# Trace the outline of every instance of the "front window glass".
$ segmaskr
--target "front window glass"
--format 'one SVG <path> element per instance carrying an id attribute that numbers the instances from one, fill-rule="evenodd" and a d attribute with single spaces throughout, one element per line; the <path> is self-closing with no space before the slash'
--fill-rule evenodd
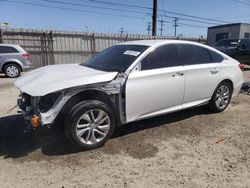
<path id="1" fill-rule="evenodd" d="M 179 55 L 178 50 L 179 52 L 179 48 L 177 44 L 170 44 L 162 46 L 161 46 L 157 48 L 149 54 L 142 60 L 141 64 L 141 68 L 142 70 L 146 70 L 162 68 L 177 66 L 179 66 L 183 65 L 183 63 L 180 58 Z"/>
<path id="2" fill-rule="evenodd" d="M 104 50 L 90 59 L 85 63 L 81 64 L 81 65 L 85 66 L 99 70 L 106 71 L 114 71 L 123 72 L 127 70 L 127 69 L 139 56 L 141 54 L 148 48 L 148 46 L 138 45 L 116 45 L 118 46 L 113 46 Z"/>

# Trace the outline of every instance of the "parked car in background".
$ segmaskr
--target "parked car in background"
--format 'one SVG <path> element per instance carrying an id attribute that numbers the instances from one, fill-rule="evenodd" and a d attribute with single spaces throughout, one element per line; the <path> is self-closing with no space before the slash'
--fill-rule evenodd
<path id="1" fill-rule="evenodd" d="M 28 70 L 31 66 L 31 62 L 29 60 L 30 55 L 20 46 L 19 45 L 1 44 L 0 45 L 0 73 L 5 73 L 6 76 L 11 78 L 15 78 L 19 76 L 20 75 L 22 71 Z"/>
<path id="2" fill-rule="evenodd" d="M 46 126 L 50 127 L 56 124 L 65 127 L 65 132 L 68 138 L 74 145 L 83 149 L 91 149 L 103 145 L 112 134 L 116 126 L 188 108 L 207 104 L 213 112 L 221 112 L 226 109 L 232 96 L 236 95 L 240 90 L 243 82 L 242 68 L 238 61 L 213 48 L 194 42 L 170 40 L 142 40 L 128 42 L 108 48 L 98 54 L 85 63 L 81 64 L 54 65 L 40 68 L 30 72 L 17 79 L 15 83 L 16 87 L 20 89 L 21 93 L 18 104 L 26 120 L 29 129 L 34 129 Z"/>
<path id="3" fill-rule="evenodd" d="M 225 53 L 235 59 L 244 64 L 249 64 L 250 66 L 250 38 L 243 38 L 241 39 L 224 39 L 220 40 L 216 43 L 215 48 Z"/>

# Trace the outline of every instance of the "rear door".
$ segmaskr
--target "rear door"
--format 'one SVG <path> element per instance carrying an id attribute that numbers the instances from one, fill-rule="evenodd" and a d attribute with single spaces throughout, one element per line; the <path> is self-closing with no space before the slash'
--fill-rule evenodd
<path id="1" fill-rule="evenodd" d="M 200 104 L 210 99 L 214 91 L 217 86 L 220 79 L 221 69 L 221 61 L 223 61 L 223 57 L 218 54 L 203 47 L 197 45 L 189 44 L 182 44 L 180 53 L 183 58 L 185 62 L 186 80 L 185 94 L 184 96 L 183 107 L 185 108 L 196 105 Z"/>
<path id="2" fill-rule="evenodd" d="M 157 48 L 148 54 L 140 63 L 141 67 L 139 71 L 135 71 L 131 72 L 128 78 L 126 85 L 126 117 L 128 122 L 145 118 L 165 113 L 171 111 L 178 110 L 182 108 L 182 103 L 184 94 L 185 82 L 185 73 L 183 64 L 179 61 L 178 48 L 179 48 L 177 44 L 168 44 Z"/>

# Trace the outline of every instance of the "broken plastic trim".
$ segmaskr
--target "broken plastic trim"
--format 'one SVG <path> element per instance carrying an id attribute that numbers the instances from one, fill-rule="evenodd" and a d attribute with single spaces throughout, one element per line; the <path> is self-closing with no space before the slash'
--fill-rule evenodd
<path id="1" fill-rule="evenodd" d="M 70 98 L 79 93 L 82 92 L 90 90 L 98 90 L 103 92 L 110 96 L 110 97 L 116 94 L 117 95 L 118 93 L 119 97 L 115 97 L 115 100 L 110 100 L 114 103 L 113 106 L 117 109 L 114 111 L 118 112 L 116 111 L 120 112 L 117 114 L 119 119 L 119 122 L 122 124 L 126 123 L 125 112 L 125 108 L 123 105 L 125 101 L 124 102 L 122 97 L 122 93 L 124 90 L 124 84 L 127 77 L 123 75 L 120 75 L 115 79 L 110 82 L 106 83 L 98 84 L 93 84 L 86 86 L 79 87 L 66 89 L 67 90 L 62 91 L 60 95 L 57 99 L 52 108 L 47 111 L 48 112 L 39 113 L 39 117 L 42 125 L 45 125 L 52 124 L 55 120 L 58 115 L 61 111 L 64 106 Z M 123 87 L 120 86 L 123 85 Z"/>

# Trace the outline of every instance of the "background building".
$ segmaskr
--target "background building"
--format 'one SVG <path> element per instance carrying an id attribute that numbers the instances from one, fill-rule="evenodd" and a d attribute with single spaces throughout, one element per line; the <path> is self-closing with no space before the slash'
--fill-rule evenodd
<path id="1" fill-rule="evenodd" d="M 208 29 L 207 40 L 207 44 L 211 46 L 214 46 L 217 41 L 221 39 L 234 38 L 250 38 L 250 24 L 242 23 L 235 23 L 233 24 L 229 24 L 216 26 L 210 27 Z"/>

